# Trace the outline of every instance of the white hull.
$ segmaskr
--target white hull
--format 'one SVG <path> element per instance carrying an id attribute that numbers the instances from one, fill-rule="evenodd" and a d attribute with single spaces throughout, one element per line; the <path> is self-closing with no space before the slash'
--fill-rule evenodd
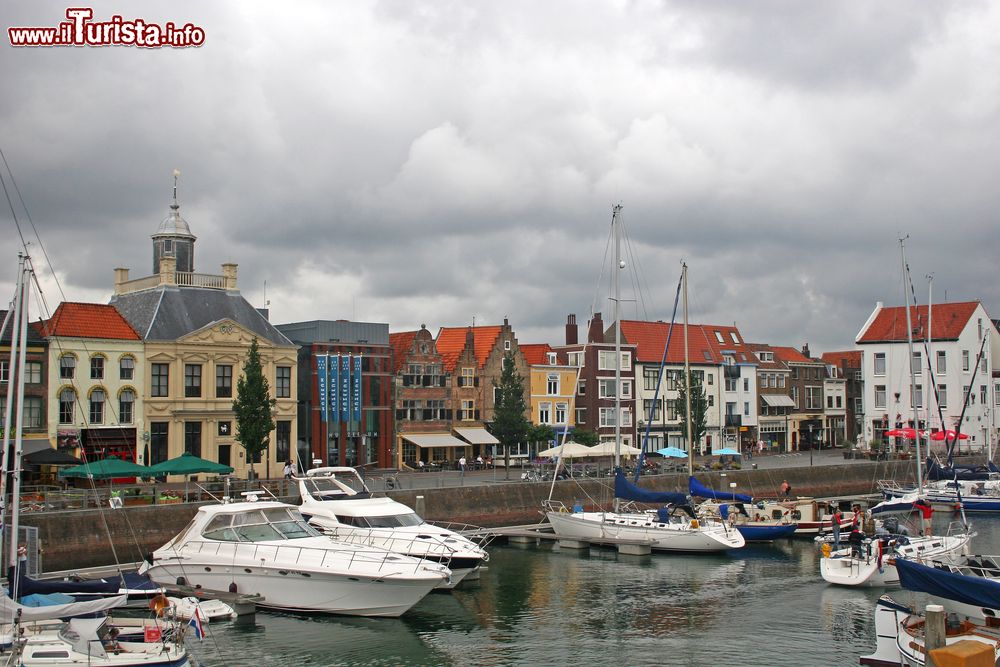
<path id="1" fill-rule="evenodd" d="M 563 537 L 590 540 L 612 539 L 648 542 L 653 550 L 687 552 L 718 552 L 742 547 L 746 544 L 743 536 L 736 530 L 714 522 L 705 525 L 697 522 L 673 523 L 660 523 L 647 514 L 621 514 L 598 512 L 547 512 L 546 515 L 556 534 Z"/>
<path id="2" fill-rule="evenodd" d="M 876 544 L 871 543 L 871 553 L 866 549 L 864 556 L 853 556 L 850 548 L 841 549 L 820 560 L 821 577 L 830 584 L 853 587 L 899 587 L 900 583 L 898 572 L 893 563 L 893 556 L 906 557 L 917 561 L 932 560 L 948 562 L 958 562 L 968 554 L 971 535 L 963 534 L 943 537 L 910 538 L 909 543 L 895 548 L 892 553 L 885 553 L 880 557 Z"/>

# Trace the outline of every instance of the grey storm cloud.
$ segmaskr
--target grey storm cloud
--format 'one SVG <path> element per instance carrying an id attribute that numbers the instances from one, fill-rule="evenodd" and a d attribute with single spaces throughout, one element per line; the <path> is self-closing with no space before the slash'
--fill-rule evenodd
<path id="1" fill-rule="evenodd" d="M 143 276 L 151 270 L 150 235 L 167 212 L 174 168 L 180 168 L 180 210 L 197 236 L 196 269 L 211 274 L 223 261 L 239 262 L 241 290 L 256 305 L 269 301 L 273 321 L 345 317 L 390 323 L 392 330 L 510 321 L 522 342 L 561 342 L 567 313 L 609 312 L 606 281 L 598 283 L 613 204 L 623 203 L 638 288 L 626 316 L 668 319 L 682 259 L 691 266 L 691 316 L 694 321 L 738 325 L 748 339 L 820 350 L 847 349 L 876 302 L 903 303 L 899 237 L 906 236 L 912 279 L 922 300 L 932 272 L 936 301 L 978 299 L 1000 316 L 993 250 L 1000 239 L 994 174 L 1000 172 L 1000 89 L 993 74 L 1000 49 L 1000 10 L 991 3 L 734 2 L 416 2 L 411 0 L 275 4 L 99 1 L 92 4 L 97 20 L 117 14 L 159 23 L 195 23 L 206 30 L 204 47 L 183 49 L 1 47 L 0 72 L 9 94 L 0 97 L 0 144 L 68 299 L 106 301 L 117 265 Z M 5 26 L 50 26 L 62 19 L 67 5 L 23 0 L 5 6 Z M 0 280 L 9 292 L 18 242 L 7 207 L 2 247 L 11 268 Z"/>

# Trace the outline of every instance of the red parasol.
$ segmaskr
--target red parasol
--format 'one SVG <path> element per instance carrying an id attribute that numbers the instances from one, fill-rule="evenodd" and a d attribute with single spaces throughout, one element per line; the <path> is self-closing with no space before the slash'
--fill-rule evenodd
<path id="1" fill-rule="evenodd" d="M 936 441 L 951 440 L 955 440 L 957 438 L 961 440 L 966 440 L 970 437 L 963 433 L 957 433 L 953 430 L 945 430 L 943 431 L 939 431 L 933 432 L 930 436 L 931 439 Z"/>
<path id="2" fill-rule="evenodd" d="M 892 437 L 897 437 L 911 439 L 916 439 L 917 435 L 923 436 L 925 432 L 918 432 L 916 429 L 909 427 L 897 428 L 885 431 L 885 436 Z"/>

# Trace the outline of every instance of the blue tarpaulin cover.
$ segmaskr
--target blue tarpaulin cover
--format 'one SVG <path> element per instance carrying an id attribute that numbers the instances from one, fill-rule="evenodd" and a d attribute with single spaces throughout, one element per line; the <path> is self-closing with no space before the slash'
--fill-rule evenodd
<path id="1" fill-rule="evenodd" d="M 702 485 L 695 477 L 691 476 L 689 479 L 689 489 L 690 495 L 705 498 L 750 503 L 752 502 L 752 497 L 748 495 L 728 492 L 716 491 Z"/>
<path id="2" fill-rule="evenodd" d="M 621 469 L 616 469 L 615 480 L 615 497 L 626 500 L 630 500 L 650 504 L 687 504 L 687 494 L 672 492 L 659 492 L 644 489 L 635 485 L 628 481 Z"/>
<path id="3" fill-rule="evenodd" d="M 1000 608 L 1000 583 L 989 578 L 957 574 L 946 570 L 929 567 L 907 559 L 897 558 L 896 565 L 901 584 L 904 588 L 979 607 L 994 609 Z"/>

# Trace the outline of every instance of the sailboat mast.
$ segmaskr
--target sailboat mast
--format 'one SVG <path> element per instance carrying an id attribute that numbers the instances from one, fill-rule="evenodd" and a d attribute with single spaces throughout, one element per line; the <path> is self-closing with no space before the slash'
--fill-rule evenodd
<path id="1" fill-rule="evenodd" d="M 612 222 L 614 229 L 615 253 L 615 265 L 613 275 L 614 288 L 613 319 L 615 326 L 615 391 L 614 400 L 615 410 L 614 430 L 615 445 L 614 464 L 617 469 L 620 464 L 621 418 L 621 343 L 620 320 L 620 273 L 624 268 L 624 263 L 621 259 L 620 234 L 620 218 L 621 204 L 614 205 Z"/>
<path id="2" fill-rule="evenodd" d="M 18 533 L 19 523 L 18 500 L 20 496 L 21 477 L 20 473 L 22 452 L 24 402 L 24 369 L 26 363 L 29 283 L 27 279 L 30 271 L 28 267 L 29 258 L 23 256 L 19 264 L 20 270 L 16 296 L 15 329 L 19 331 L 16 338 L 12 334 L 11 357 L 11 376 L 17 378 L 17 389 L 15 413 L 16 421 L 13 462 L 11 470 L 13 485 L 11 490 L 12 506 L 10 525 L 10 537 L 8 566 L 12 568 L 16 567 L 18 562 Z M 5 446 L 3 456 L 7 458 L 7 450 Z M 8 408 L 11 395 L 8 391 Z M 15 349 L 18 355 L 15 363 Z"/>
<path id="3" fill-rule="evenodd" d="M 913 424 L 916 450 L 915 455 L 917 466 L 917 479 L 918 493 L 922 493 L 922 466 L 920 448 L 918 409 L 918 403 L 916 399 L 916 372 L 913 367 L 914 356 L 912 323 L 908 285 L 904 287 L 904 292 L 906 308 L 906 314 L 907 336 L 909 356 L 909 365 L 911 384 L 910 394 L 913 414 Z M 904 237 L 900 239 L 902 265 L 904 279 L 907 279 L 909 275 L 905 257 Z"/>
<path id="4" fill-rule="evenodd" d="M 687 268 L 686 263 L 682 263 L 683 307 L 684 372 L 685 400 L 686 428 L 686 435 L 688 446 L 688 470 L 689 476 L 693 475 L 693 451 L 694 447 L 692 430 L 690 370 L 689 357 L 688 318 L 688 301 Z"/>
<path id="5" fill-rule="evenodd" d="M 930 437 L 931 421 L 933 413 L 932 401 L 937 398 L 936 388 L 934 385 L 933 367 L 934 359 L 932 352 L 932 289 L 934 276 L 931 274 L 927 276 L 928 280 L 927 330 L 925 339 L 926 343 L 925 346 L 927 358 L 928 374 L 928 389 L 925 393 L 925 399 L 927 404 L 925 424 L 926 430 L 926 455 L 930 458 Z"/>

